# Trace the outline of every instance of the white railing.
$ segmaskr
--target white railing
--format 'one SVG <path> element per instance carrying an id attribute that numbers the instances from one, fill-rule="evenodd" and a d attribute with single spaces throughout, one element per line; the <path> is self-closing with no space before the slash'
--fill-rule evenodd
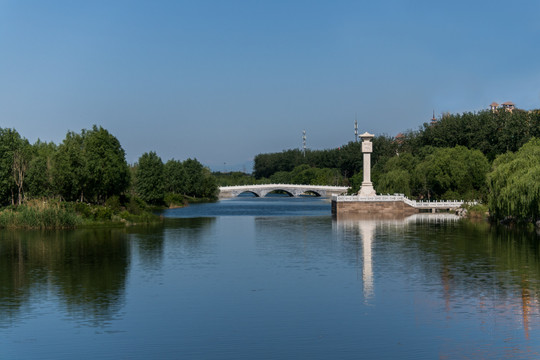
<path id="1" fill-rule="evenodd" d="M 440 201 L 422 201 L 410 200 L 405 196 L 400 194 L 398 195 L 380 195 L 369 197 L 362 197 L 357 195 L 347 196 L 338 196 L 336 195 L 332 196 L 332 200 L 339 202 L 391 202 L 402 201 L 406 204 L 412 207 L 417 208 L 457 208 L 461 207 L 465 203 L 472 205 L 478 204 L 476 201 L 466 202 L 462 200 Z"/>
<path id="2" fill-rule="evenodd" d="M 339 190 L 343 190 L 345 191 L 349 189 L 349 187 L 343 186 L 339 186 L 317 185 L 311 185 L 289 184 L 257 184 L 255 185 L 246 185 L 226 186 L 218 187 L 222 190 L 227 190 L 246 189 L 244 188 L 253 189 L 253 188 L 262 189 L 279 187 L 294 188 L 315 188 L 320 189 Z"/>

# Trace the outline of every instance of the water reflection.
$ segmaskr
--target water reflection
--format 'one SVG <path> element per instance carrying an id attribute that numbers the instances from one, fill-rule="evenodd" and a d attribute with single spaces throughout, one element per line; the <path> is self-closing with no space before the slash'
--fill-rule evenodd
<path id="1" fill-rule="evenodd" d="M 133 245 L 132 248 L 136 253 L 140 262 L 140 266 L 146 271 L 159 269 L 162 265 L 164 253 L 164 235 L 165 228 L 161 223 L 156 225 L 152 225 L 141 227 L 129 228 L 125 231 L 130 234 L 130 239 Z"/>
<path id="2" fill-rule="evenodd" d="M 271 255 L 277 251 L 281 254 L 290 258 L 298 259 L 300 261 L 327 253 L 331 253 L 332 242 L 327 240 L 333 237 L 331 229 L 332 218 L 328 216 L 310 216 L 308 217 L 255 217 L 255 226 L 256 242 L 260 250 Z M 319 236 L 312 236 L 316 234 Z"/>
<path id="3" fill-rule="evenodd" d="M 129 263 L 129 250 L 124 233 L 113 229 L 65 231 L 53 232 L 23 231 L 0 231 L 0 324 L 7 327 L 17 317 L 23 307 L 25 312 L 31 312 L 32 307 L 47 299 L 49 293 L 53 293 L 63 305 L 69 316 L 95 325 L 99 325 L 112 318 L 123 302 L 126 276 Z"/>
<path id="4" fill-rule="evenodd" d="M 183 218 L 167 219 L 166 224 L 166 230 L 164 235 L 169 242 L 169 246 L 174 247 L 176 252 L 182 249 L 182 252 L 195 253 L 205 251 L 201 249 L 206 247 L 212 238 L 213 233 L 216 221 L 216 218 L 210 217 L 201 217 L 199 218 Z"/>
<path id="5" fill-rule="evenodd" d="M 438 283 L 448 320 L 470 307 L 479 314 L 483 325 L 496 326 L 496 322 L 504 319 L 521 325 L 525 339 L 529 339 L 531 328 L 531 316 L 535 317 L 534 325 L 538 326 L 540 285 L 540 266 L 539 237 L 533 232 L 526 229 L 510 229 L 485 223 L 472 223 L 449 214 L 418 214 L 405 218 L 381 219 L 361 218 L 335 219 L 334 230 L 344 242 L 344 252 L 348 254 L 361 252 L 363 292 L 366 301 L 373 297 L 377 288 L 377 271 L 383 271 L 383 267 L 395 267 L 386 257 L 393 256 L 396 263 L 405 264 L 400 271 L 408 271 L 420 267 L 431 289 Z M 385 262 L 377 266 L 377 260 Z M 426 303 L 422 306 L 434 306 Z"/>

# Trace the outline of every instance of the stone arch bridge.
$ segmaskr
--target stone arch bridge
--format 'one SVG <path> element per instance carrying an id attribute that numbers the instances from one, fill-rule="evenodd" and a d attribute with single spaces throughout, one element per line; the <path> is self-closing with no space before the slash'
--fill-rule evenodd
<path id="1" fill-rule="evenodd" d="M 220 198 L 228 198 L 235 197 L 246 192 L 251 193 L 258 197 L 263 197 L 273 191 L 283 191 L 293 197 L 297 197 L 303 194 L 308 193 L 323 197 L 329 197 L 336 195 L 345 194 L 349 188 L 344 186 L 331 186 L 309 185 L 281 184 L 265 184 L 261 185 L 251 185 L 231 186 L 219 187 L 220 192 L 219 195 Z"/>

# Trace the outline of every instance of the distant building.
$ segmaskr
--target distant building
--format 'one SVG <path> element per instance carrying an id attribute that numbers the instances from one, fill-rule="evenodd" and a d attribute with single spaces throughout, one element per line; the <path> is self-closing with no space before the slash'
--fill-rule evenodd
<path id="1" fill-rule="evenodd" d="M 515 108 L 515 104 L 513 102 L 509 101 L 502 103 L 502 107 L 507 111 L 512 112 Z"/>
<path id="2" fill-rule="evenodd" d="M 497 112 L 499 108 L 500 108 L 505 109 L 503 110 L 511 112 L 515 109 L 515 105 L 513 102 L 509 101 L 508 101 L 501 104 L 494 102 L 490 104 L 490 108 L 492 112 Z"/>

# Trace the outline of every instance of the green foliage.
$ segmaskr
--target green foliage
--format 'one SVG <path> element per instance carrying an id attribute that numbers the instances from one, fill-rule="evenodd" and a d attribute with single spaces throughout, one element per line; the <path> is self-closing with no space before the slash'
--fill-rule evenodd
<path id="1" fill-rule="evenodd" d="M 85 218 L 92 218 L 93 216 L 93 212 L 92 207 L 90 204 L 78 202 L 74 202 L 76 203 L 70 203 L 71 207 L 75 211 L 80 215 Z"/>
<path id="2" fill-rule="evenodd" d="M 282 171 L 278 171 L 270 176 L 270 183 L 279 184 L 287 184 L 292 183 L 292 181 L 291 176 L 292 172 Z"/>
<path id="3" fill-rule="evenodd" d="M 111 209 L 115 212 L 117 212 L 121 210 L 122 206 L 121 201 L 119 196 L 115 195 L 113 195 L 105 201 L 105 206 L 109 207 Z"/>
<path id="4" fill-rule="evenodd" d="M 68 132 L 66 136 L 55 155 L 54 160 L 53 180 L 55 192 L 62 196 L 67 201 L 83 200 L 85 192 L 88 186 L 89 177 L 88 168 L 86 163 L 86 159 L 84 155 L 84 140 L 82 136 L 73 132 Z"/>
<path id="5" fill-rule="evenodd" d="M 422 130 L 405 140 L 405 142 L 412 142 L 414 148 L 418 149 L 427 145 L 438 147 L 452 147 L 459 145 L 472 149 L 480 150 L 489 160 L 493 160 L 497 155 L 512 151 L 516 151 L 532 137 L 540 137 L 540 111 L 534 111 L 528 112 L 517 109 L 512 112 L 503 111 L 493 112 L 487 110 L 476 113 L 467 113 L 443 116 L 435 125 L 425 123 Z"/>
<path id="6" fill-rule="evenodd" d="M 479 150 L 470 150 L 461 146 L 457 146 L 453 148 L 439 148 L 419 162 L 415 170 L 415 189 L 419 196 L 429 199 L 454 199 L 460 195 L 463 199 L 468 200 L 479 199 L 485 192 L 485 181 L 487 172 L 489 169 L 489 164 L 485 156 Z"/>
<path id="7" fill-rule="evenodd" d="M 126 210 L 130 213 L 135 215 L 139 215 L 147 211 L 148 211 L 147 205 L 146 204 L 143 200 L 138 197 L 134 196 L 130 197 L 128 202 L 126 205 Z"/>
<path id="8" fill-rule="evenodd" d="M 488 174 L 489 198 L 488 196 L 490 213 L 495 219 L 502 219 L 509 216 L 521 221 L 534 221 L 540 218 L 540 139 L 533 138 L 515 153 L 508 153 L 497 157 L 493 164 L 492 171 Z"/>
<path id="9" fill-rule="evenodd" d="M 212 174 L 209 169 L 204 167 L 197 159 L 187 159 L 182 164 L 185 171 L 185 180 L 183 186 L 184 195 L 191 196 L 191 197 L 213 199 L 217 198 L 218 188 L 216 179 Z"/>
<path id="10" fill-rule="evenodd" d="M 242 172 L 236 171 L 234 172 L 215 172 L 212 174 L 216 179 L 218 186 L 225 186 L 244 185 L 248 185 L 255 184 L 259 183 L 259 180 L 255 179 L 255 177 L 249 174 Z"/>
<path id="11" fill-rule="evenodd" d="M 163 202 L 164 192 L 164 166 L 160 157 L 159 158 L 155 152 L 151 152 L 147 153 L 144 153 L 139 159 L 136 172 L 135 186 L 138 196 L 143 200 L 151 204 L 160 204 Z"/>
<path id="12" fill-rule="evenodd" d="M 20 136 L 15 129 L 4 129 L 0 128 L 0 205 L 4 205 L 10 203 L 14 204 L 16 201 L 20 203 L 22 199 L 22 188 L 24 184 L 24 177 L 26 173 L 27 164 L 30 159 L 30 154 L 28 141 Z"/>
<path id="13" fill-rule="evenodd" d="M 350 183 L 350 188 L 348 192 L 350 194 L 357 194 L 360 189 L 361 185 L 363 181 L 363 172 L 361 171 L 354 175 L 349 179 Z"/>
<path id="14" fill-rule="evenodd" d="M 186 170 L 183 165 L 181 161 L 171 159 L 165 163 L 164 168 L 164 183 L 165 191 L 169 193 L 176 194 L 182 194 L 186 192 L 186 185 L 187 175 Z"/>
<path id="15" fill-rule="evenodd" d="M 164 201 L 166 205 L 170 208 L 175 207 L 180 207 L 185 206 L 187 201 L 186 200 L 183 195 L 180 194 L 168 193 L 166 195 L 165 193 Z"/>
<path id="16" fill-rule="evenodd" d="M 125 220 L 128 224 L 132 225 L 133 224 L 148 224 L 155 223 L 159 221 L 159 217 L 149 212 L 145 211 L 138 214 L 134 214 L 127 211 L 124 211 L 119 214 L 120 218 Z"/>
<path id="17" fill-rule="evenodd" d="M 53 143 L 42 142 L 39 140 L 32 146 L 34 155 L 30 162 L 27 174 L 27 178 L 25 182 L 26 186 L 26 192 L 31 198 L 46 197 L 51 197 L 55 195 L 53 187 L 53 162 L 54 156 L 57 150 L 57 146 Z"/>
<path id="18" fill-rule="evenodd" d="M 160 218 L 150 213 L 145 202 L 137 197 L 123 198 L 114 196 L 106 200 L 105 205 L 100 205 L 77 202 L 63 203 L 66 210 L 77 215 L 80 219 L 84 220 L 84 225 L 91 225 L 107 223 L 119 223 L 127 221 L 129 223 L 146 223 L 158 221 Z"/>
<path id="19" fill-rule="evenodd" d="M 306 164 L 295 167 L 291 172 L 281 171 L 273 174 L 269 179 L 269 183 L 284 184 L 294 184 L 317 185 L 344 185 L 348 184 L 347 180 L 341 175 L 338 169 L 321 168 L 312 167 Z"/>
<path id="20" fill-rule="evenodd" d="M 53 229 L 72 228 L 82 223 L 81 220 L 74 212 L 67 209 L 59 203 L 46 203 L 38 201 L 19 206 L 16 210 L 10 209 L 6 209 L 0 212 L 0 228 L 16 228 L 39 229 Z"/>
<path id="21" fill-rule="evenodd" d="M 476 204 L 474 205 L 466 205 L 462 206 L 467 210 L 467 217 L 473 219 L 481 219 L 483 220 L 487 218 L 487 214 L 489 213 L 489 207 L 485 204 Z"/>
<path id="22" fill-rule="evenodd" d="M 303 152 L 297 149 L 284 151 L 280 153 L 262 154 L 258 154 L 254 160 L 254 175 L 256 179 L 267 178 L 272 179 L 273 174 L 280 173 L 279 177 L 285 173 L 290 172 L 299 166 L 305 165 L 311 168 L 326 169 L 338 169 L 341 176 L 345 178 L 349 177 L 362 170 L 362 155 L 360 142 L 349 142 L 349 143 L 336 149 L 322 150 L 307 150 L 304 157 Z M 391 138 L 385 135 L 380 136 L 376 136 L 373 141 L 372 165 L 376 165 L 379 161 L 383 161 L 395 155 L 397 150 L 398 144 Z"/>
<path id="23" fill-rule="evenodd" d="M 213 176 L 208 168 L 204 168 L 202 174 L 202 181 L 200 197 L 210 199 L 216 199 L 219 191 L 215 177 Z"/>
<path id="24" fill-rule="evenodd" d="M 409 197 L 411 196 L 411 177 L 409 172 L 398 168 L 385 173 L 380 177 L 376 187 L 378 192 L 383 194 L 390 193 L 388 194 L 400 193 L 404 194 Z"/>
<path id="25" fill-rule="evenodd" d="M 118 140 L 106 130 L 94 125 L 92 130 L 82 130 L 81 135 L 73 132 L 68 132 L 63 142 L 58 148 L 54 158 L 53 180 L 55 191 L 68 201 L 83 200 L 100 203 L 110 196 L 122 194 L 128 187 L 130 182 L 130 175 L 124 152 Z"/>
<path id="26" fill-rule="evenodd" d="M 122 194 L 128 187 L 130 182 L 130 175 L 128 166 L 125 157 L 125 153 L 117 139 L 106 130 L 101 127 L 94 126 L 90 131 L 83 130 L 83 139 L 84 153 L 86 160 L 88 179 L 88 184 L 86 197 L 100 203 L 109 197 Z"/>

